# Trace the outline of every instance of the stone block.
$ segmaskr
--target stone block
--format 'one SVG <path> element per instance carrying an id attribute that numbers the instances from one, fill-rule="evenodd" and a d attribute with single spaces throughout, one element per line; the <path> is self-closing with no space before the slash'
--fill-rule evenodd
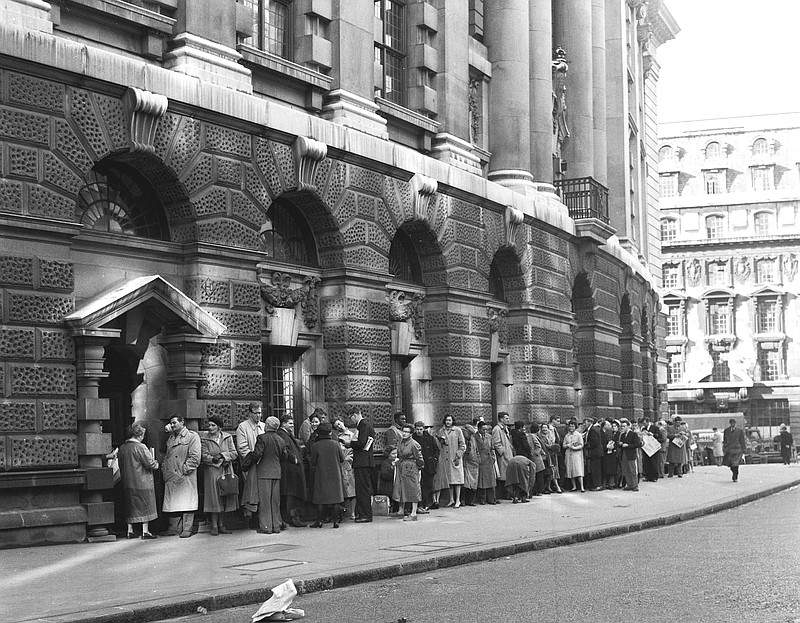
<path id="1" fill-rule="evenodd" d="M 113 478 L 113 472 L 112 468 L 92 468 L 86 470 L 86 482 L 85 486 L 86 490 L 101 490 L 110 489 L 114 487 Z"/>
<path id="2" fill-rule="evenodd" d="M 114 523 L 114 506 L 113 502 L 93 502 L 84 504 L 87 512 L 87 523 L 89 526 L 110 524 Z"/>
<path id="3" fill-rule="evenodd" d="M 98 398 L 84 398 L 77 401 L 77 417 L 79 421 L 100 421 L 110 419 L 109 406 L 108 399 Z"/>
<path id="4" fill-rule="evenodd" d="M 104 456 L 112 451 L 112 442 L 110 433 L 84 433 L 78 435 L 78 441 L 77 446 L 79 455 L 100 455 Z"/>

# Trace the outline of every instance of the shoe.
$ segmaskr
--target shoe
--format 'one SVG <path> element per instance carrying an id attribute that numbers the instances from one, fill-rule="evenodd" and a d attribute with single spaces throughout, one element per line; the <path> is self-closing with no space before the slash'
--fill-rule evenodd
<path id="1" fill-rule="evenodd" d="M 308 526 L 297 519 L 298 518 L 293 517 L 291 521 L 291 526 L 296 527 L 305 527 Z"/>
<path id="2" fill-rule="evenodd" d="M 682 475 L 680 474 L 677 475 L 678 478 L 682 478 Z"/>
<path id="3" fill-rule="evenodd" d="M 548 495 L 552 493 L 551 491 L 545 491 L 544 490 L 543 495 Z"/>
<path id="4" fill-rule="evenodd" d="M 586 491 L 585 489 L 581 489 L 580 491 L 581 493 L 585 493 Z"/>
<path id="5" fill-rule="evenodd" d="M 180 533 L 177 532 L 172 530 L 167 530 L 167 531 L 160 533 L 159 536 L 165 537 L 176 536 Z"/>
<path id="6" fill-rule="evenodd" d="M 321 528 L 323 524 L 322 523 L 321 521 L 317 521 L 309 525 L 309 528 Z"/>
<path id="7" fill-rule="evenodd" d="M 589 489 L 591 490 L 589 491 L 598 492 L 596 491 L 601 491 L 604 489 L 601 487 L 594 487 Z"/>
<path id="8" fill-rule="evenodd" d="M 374 520 L 372 518 L 368 518 L 360 517 L 354 520 L 355 523 L 370 523 Z"/>
<path id="9" fill-rule="evenodd" d="M 410 515 L 405 515 L 403 518 L 403 522 L 412 520 Z"/>
<path id="10" fill-rule="evenodd" d="M 530 502 L 530 499 L 526 498 L 523 498 L 519 501 L 522 503 L 526 503 Z"/>
<path id="11" fill-rule="evenodd" d="M 513 504 L 515 504 L 519 503 L 519 500 L 517 498 L 513 498 L 512 501 Z"/>
<path id="12" fill-rule="evenodd" d="M 212 527 L 210 533 L 213 536 L 218 536 L 219 534 L 219 528 L 217 527 Z"/>
<path id="13" fill-rule="evenodd" d="M 190 531 L 188 532 L 183 532 L 179 535 L 181 539 L 182 538 L 190 538 L 194 533 Z"/>
<path id="14" fill-rule="evenodd" d="M 490 504 L 496 505 L 500 505 L 501 503 L 501 501 L 500 500 L 496 500 L 492 503 Z"/>
<path id="15" fill-rule="evenodd" d="M 143 533 L 141 537 L 142 540 L 153 540 L 157 538 L 157 536 L 151 533 Z"/>
<path id="16" fill-rule="evenodd" d="M 339 528 L 339 524 L 335 522 L 334 522 L 332 527 L 335 529 L 338 529 Z"/>
<path id="17" fill-rule="evenodd" d="M 438 502 L 435 502 L 431 504 L 429 508 L 431 510 L 436 510 L 440 508 Z"/>
<path id="18" fill-rule="evenodd" d="M 417 521 L 418 519 L 417 515 L 411 515 L 410 518 L 411 521 Z"/>
<path id="19" fill-rule="evenodd" d="M 476 506 L 476 503 L 472 502 L 474 503 L 467 503 L 463 505 L 468 506 L 472 507 Z"/>
<path id="20" fill-rule="evenodd" d="M 135 539 L 137 538 L 136 534 L 132 532 L 128 532 L 127 535 L 127 539 Z"/>
<path id="21" fill-rule="evenodd" d="M 257 531 L 257 533 L 262 534 L 272 534 L 273 532 L 272 530 L 268 530 L 260 528 L 258 528 Z"/>
<path id="22" fill-rule="evenodd" d="M 457 508 L 456 509 L 461 507 L 461 502 L 459 501 L 460 502 L 456 502 L 453 504 L 453 508 Z"/>
<path id="23" fill-rule="evenodd" d="M 232 531 L 229 530 L 223 526 L 219 526 L 218 530 L 220 534 L 232 534 Z"/>
<path id="24" fill-rule="evenodd" d="M 288 526 L 286 523 L 282 522 L 281 521 L 280 527 L 279 525 L 281 531 L 286 529 Z"/>
<path id="25" fill-rule="evenodd" d="M 429 514 L 429 511 L 426 509 L 422 508 L 418 508 L 417 513 L 420 514 Z"/>
<path id="26" fill-rule="evenodd" d="M 447 506 L 447 508 L 450 508 L 455 507 L 455 502 L 450 502 Z"/>

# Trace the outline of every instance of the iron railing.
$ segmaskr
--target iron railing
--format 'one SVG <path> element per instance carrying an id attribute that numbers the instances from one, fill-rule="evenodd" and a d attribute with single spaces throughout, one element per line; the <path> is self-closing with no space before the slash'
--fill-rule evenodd
<path id="1" fill-rule="evenodd" d="M 554 184 L 560 195 L 564 204 L 568 207 L 570 217 L 575 220 L 592 218 L 601 220 L 605 223 L 609 223 L 608 203 L 608 189 L 599 183 L 591 177 L 555 180 Z"/>

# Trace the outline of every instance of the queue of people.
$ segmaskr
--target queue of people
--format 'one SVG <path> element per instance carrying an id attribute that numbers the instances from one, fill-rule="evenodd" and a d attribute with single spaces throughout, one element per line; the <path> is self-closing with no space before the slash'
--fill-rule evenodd
<path id="1" fill-rule="evenodd" d="M 326 522 L 337 528 L 345 519 L 364 524 L 373 521 L 373 495 L 384 495 L 391 500 L 390 513 L 411 522 L 435 509 L 500 504 L 503 499 L 519 504 L 544 495 L 614 489 L 638 491 L 640 482 L 684 476 L 692 470 L 695 438 L 679 415 L 668 421 L 586 418 L 582 422 L 572 419 L 562 425 L 557 416 L 544 423 L 511 423 L 509 413 L 499 412 L 494 427 L 480 418 L 458 427 L 450 414 L 437 426 L 406 422 L 404 413 L 397 413 L 386 437 L 383 462 L 375 471 L 375 430 L 357 407 L 349 410 L 347 423 L 339 417 L 327 422 L 327 413 L 317 408 L 300 428 L 303 437 L 295 437 L 293 417 L 268 417 L 262 422 L 262 404 L 254 401 L 234 434 L 224 431 L 222 419 L 212 415 L 201 433 L 189 429 L 180 414 L 170 416 L 164 459 L 160 466 L 151 450 L 144 445 L 145 428 L 135 422 L 118 452 L 124 495 L 128 538 L 138 538 L 133 524 L 141 524 L 141 539 L 155 539 L 149 524 L 157 518 L 154 474 L 160 469 L 164 485 L 163 512 L 170 525 L 161 535 L 188 538 L 197 532 L 195 512 L 203 510 L 212 536 L 232 533 L 225 523 L 225 516 L 240 509 L 247 525 L 263 534 L 276 534 L 289 527 L 305 527 L 304 516 L 313 508 L 311 528 L 321 528 Z M 730 470 L 736 483 L 747 440 L 732 418 L 728 427 L 714 441 L 714 452 Z M 198 472 L 202 472 L 203 505 L 199 509 Z"/>

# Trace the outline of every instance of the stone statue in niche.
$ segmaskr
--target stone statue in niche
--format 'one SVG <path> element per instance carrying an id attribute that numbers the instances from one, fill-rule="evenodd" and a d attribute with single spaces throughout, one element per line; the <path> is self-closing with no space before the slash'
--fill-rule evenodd
<path id="1" fill-rule="evenodd" d="M 568 68 L 566 53 L 561 47 L 557 47 L 553 54 L 552 66 L 553 102 L 553 135 L 554 139 L 553 152 L 554 157 L 561 159 L 562 147 L 563 143 L 570 135 L 567 123 L 567 104 L 566 97 L 567 87 L 566 80 Z"/>
<path id="2" fill-rule="evenodd" d="M 688 264 L 688 276 L 689 280 L 692 285 L 698 285 L 700 281 L 702 274 L 702 266 L 699 259 L 695 258 Z"/>
<path id="3" fill-rule="evenodd" d="M 796 253 L 791 253 L 784 257 L 783 262 L 783 271 L 788 281 L 793 281 L 798 271 L 798 261 Z"/>
<path id="4" fill-rule="evenodd" d="M 747 280 L 751 273 L 750 262 L 748 258 L 744 257 L 740 257 L 736 262 L 734 271 L 737 278 L 741 283 Z"/>

